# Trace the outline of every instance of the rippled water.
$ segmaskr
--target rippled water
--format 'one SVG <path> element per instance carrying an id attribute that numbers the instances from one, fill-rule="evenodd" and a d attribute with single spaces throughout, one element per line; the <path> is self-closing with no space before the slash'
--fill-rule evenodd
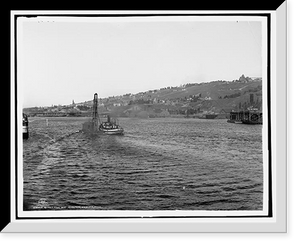
<path id="1" fill-rule="evenodd" d="M 165 118 L 161 119 L 137 119 L 123 118 L 119 119 L 120 123 L 125 130 L 125 136 L 113 136 L 93 135 L 80 132 L 84 118 L 48 118 L 48 127 L 44 118 L 30 118 L 30 140 L 24 140 L 24 169 L 24 210 L 94 209 L 109 210 L 262 210 L 263 201 L 262 125 L 227 124 L 226 120 L 182 119 Z"/>

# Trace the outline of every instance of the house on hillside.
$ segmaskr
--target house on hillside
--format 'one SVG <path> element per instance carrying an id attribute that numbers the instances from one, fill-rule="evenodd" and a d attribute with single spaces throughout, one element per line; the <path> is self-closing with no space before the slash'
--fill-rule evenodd
<path id="1" fill-rule="evenodd" d="M 123 112 L 124 115 L 128 117 L 137 117 L 138 113 L 144 110 L 143 109 L 140 105 L 134 105 L 128 109 L 124 111 Z"/>
<path id="2" fill-rule="evenodd" d="M 221 109 L 219 113 L 217 118 L 220 119 L 229 119 L 230 117 L 230 112 L 232 112 L 232 109 Z"/>
<path id="3" fill-rule="evenodd" d="M 141 111 L 143 108 L 141 106 L 137 105 L 133 105 L 131 108 L 132 111 Z"/>

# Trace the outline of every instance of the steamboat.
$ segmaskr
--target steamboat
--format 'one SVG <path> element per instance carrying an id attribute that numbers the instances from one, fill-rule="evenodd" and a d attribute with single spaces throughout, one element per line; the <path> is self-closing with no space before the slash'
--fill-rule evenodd
<path id="1" fill-rule="evenodd" d="M 23 139 L 28 139 L 29 137 L 28 122 L 28 117 L 24 112 L 23 115 L 23 121 L 22 125 Z"/>
<path id="2" fill-rule="evenodd" d="M 112 119 L 110 115 L 108 114 L 106 114 L 106 121 L 100 121 L 100 124 L 99 129 L 100 133 L 110 135 L 122 135 L 124 134 L 124 130 L 118 123 L 116 119 Z"/>
<path id="3" fill-rule="evenodd" d="M 83 131 L 86 132 L 97 132 L 102 134 L 111 135 L 123 135 L 124 133 L 124 129 L 118 124 L 117 120 L 112 118 L 109 113 L 103 113 L 101 114 L 101 118 L 98 112 L 98 96 L 95 92 L 93 102 L 92 117 L 91 121 L 83 123 Z M 103 118 L 104 115 L 105 121 Z"/>
<path id="4" fill-rule="evenodd" d="M 263 122 L 262 112 L 258 110 L 254 109 L 242 111 L 237 111 L 239 112 L 234 111 L 230 112 L 230 118 L 227 122 L 231 123 L 235 123 L 252 124 L 262 124 Z"/>

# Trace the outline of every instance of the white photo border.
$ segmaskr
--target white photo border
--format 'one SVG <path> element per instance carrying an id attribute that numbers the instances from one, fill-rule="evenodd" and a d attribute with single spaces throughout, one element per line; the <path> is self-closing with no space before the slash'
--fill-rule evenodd
<path id="1" fill-rule="evenodd" d="M 96 211 L 100 213 L 95 216 L 94 211 L 35 211 L 30 212 L 22 211 L 22 185 L 19 179 L 22 175 L 22 169 L 18 163 L 22 163 L 22 141 L 19 141 L 17 146 L 18 150 L 18 158 L 11 168 L 12 180 L 11 184 L 12 190 L 12 203 L 11 217 L 13 222 L 33 223 L 36 230 L 36 222 L 65 222 L 83 222 L 87 223 L 96 221 L 105 225 L 106 222 L 124 222 L 134 225 L 132 229 L 139 231 L 139 227 L 136 227 L 136 223 L 149 224 L 143 222 L 168 223 L 179 222 L 183 224 L 193 222 L 201 223 L 212 222 L 216 223 L 221 222 L 227 223 L 236 222 L 244 223 L 249 221 L 254 222 L 275 222 L 277 205 L 276 186 L 278 171 L 276 164 L 274 156 L 276 151 L 267 151 L 263 158 L 265 160 L 272 163 L 271 174 L 272 184 L 269 179 L 267 184 L 264 183 L 264 212 L 260 214 L 255 211 L 247 211 L 242 215 L 236 215 L 234 211 L 196 211 L 153 211 L 129 211 L 129 215 L 123 217 L 124 211 L 114 211 L 111 214 L 106 211 Z M 276 102 L 278 98 L 276 98 L 278 92 L 277 89 L 278 84 L 276 80 L 277 72 L 275 63 L 277 62 L 276 58 L 278 51 L 276 48 L 276 43 L 274 39 L 279 39 L 276 35 L 276 21 L 274 12 L 263 13 L 268 17 L 268 23 L 266 20 L 265 25 L 269 25 L 269 48 L 270 70 L 263 72 L 263 82 L 269 76 L 268 80 L 272 84 L 270 93 L 271 95 L 270 99 L 271 112 L 269 112 L 271 118 L 270 122 L 265 112 L 263 121 L 272 124 L 272 145 L 271 150 L 277 149 L 278 142 L 276 140 L 277 129 L 275 123 L 276 115 L 275 111 L 278 110 Z M 18 119 L 18 127 L 20 127 L 20 119 L 14 117 L 15 113 L 15 108 L 17 108 L 17 115 L 21 115 L 20 100 L 12 101 L 12 116 L 13 122 Z M 19 13 L 12 13 L 12 27 L 16 28 L 17 17 Z M 121 223 L 116 229 L 115 225 L 113 231 L 124 230 L 122 231 L 132 230 L 123 227 L 124 223 Z M 19 84 L 14 87 L 16 82 L 12 81 L 12 91 L 20 90 Z M 200 226 L 200 230 L 207 231 L 214 228 Z M 264 180 L 268 174 L 269 168 L 264 168 Z M 20 130 L 16 131 L 18 139 L 22 139 Z M 267 201 L 268 205 L 268 210 L 266 214 L 266 201 L 271 195 L 271 201 Z M 14 58 L 16 50 L 12 49 L 12 58 Z M 12 75 L 17 75 L 17 78 L 11 77 L 18 80 L 20 74 L 12 73 Z M 264 100 L 264 111 L 268 103 Z M 107 231 L 107 227 L 100 227 L 102 230 Z M 251 16 L 256 14 L 250 13 L 247 14 Z M 77 223 L 75 231 L 79 228 Z M 14 158 L 16 153 L 11 153 Z M 30 13 L 22 13 L 23 16 Z M 236 12 L 230 15 L 238 15 Z M 227 14 L 223 14 L 223 19 Z M 174 231 L 178 230 L 175 226 Z M 267 48 L 263 51 L 267 52 Z M 273 83 L 277 83 L 275 87 Z M 182 212 L 186 213 L 183 216 Z M 12 139 L 14 139 L 13 132 Z"/>

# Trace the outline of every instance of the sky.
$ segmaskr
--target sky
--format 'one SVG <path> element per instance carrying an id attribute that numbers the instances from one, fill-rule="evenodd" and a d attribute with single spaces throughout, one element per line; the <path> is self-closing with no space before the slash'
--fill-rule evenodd
<path id="1" fill-rule="evenodd" d="M 205 82 L 216 80 L 236 80 L 243 74 L 250 77 L 262 77 L 262 26 L 260 21 L 182 21 L 178 20 L 172 21 L 121 21 L 120 18 L 114 21 L 82 21 L 81 17 L 68 22 L 63 19 L 30 18 L 30 20 L 22 22 L 21 30 L 22 38 L 18 47 L 18 67 L 22 73 L 18 83 L 22 83 L 23 107 L 62 105 L 85 101 L 92 100 L 94 92 L 101 98 L 145 91 L 171 86 L 179 86 L 186 83 Z"/>

